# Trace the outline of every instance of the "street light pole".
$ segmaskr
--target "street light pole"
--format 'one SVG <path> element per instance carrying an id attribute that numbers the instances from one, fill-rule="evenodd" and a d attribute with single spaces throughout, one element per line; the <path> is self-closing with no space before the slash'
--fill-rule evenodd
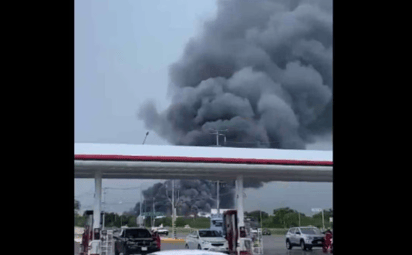
<path id="1" fill-rule="evenodd" d="M 176 215 L 176 211 L 175 207 L 178 202 L 180 201 L 179 192 L 178 190 L 178 193 L 177 202 L 175 205 L 174 192 L 174 180 L 172 180 L 172 199 L 169 198 L 167 189 L 166 188 L 166 193 L 167 197 L 171 203 L 172 205 L 172 228 L 174 239 L 176 239 L 175 224 Z"/>
<path id="2" fill-rule="evenodd" d="M 155 221 L 154 214 L 155 210 L 154 197 L 151 199 L 153 199 L 152 206 L 153 207 L 151 219 L 152 224 L 151 222 L 152 228 L 152 230 L 155 225 Z"/>
<path id="3" fill-rule="evenodd" d="M 145 143 L 146 139 L 149 134 L 149 132 L 147 132 L 143 142 L 143 146 Z"/>
<path id="4" fill-rule="evenodd" d="M 324 211 L 322 208 L 322 220 L 323 226 L 323 230 L 325 230 L 324 219 Z"/>
<path id="5" fill-rule="evenodd" d="M 217 214 L 219 215 L 220 214 L 219 211 L 219 204 L 220 200 L 219 195 L 219 189 L 220 187 L 219 186 L 220 184 L 218 179 L 217 184 Z"/>
<path id="6" fill-rule="evenodd" d="M 175 212 L 174 195 L 174 180 L 172 180 L 172 228 L 174 239 L 176 239 L 175 226 Z"/>

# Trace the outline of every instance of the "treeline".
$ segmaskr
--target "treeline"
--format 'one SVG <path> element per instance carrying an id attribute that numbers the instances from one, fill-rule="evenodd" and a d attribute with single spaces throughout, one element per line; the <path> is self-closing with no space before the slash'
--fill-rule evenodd
<path id="1" fill-rule="evenodd" d="M 284 229 L 299 226 L 299 214 L 300 216 L 300 226 L 306 226 L 311 225 L 319 228 L 323 228 L 322 219 L 322 211 L 312 216 L 308 216 L 295 210 L 286 207 L 273 210 L 273 216 L 265 212 L 260 212 L 259 210 L 250 212 L 245 212 L 245 216 L 253 219 L 264 228 L 282 228 Z M 105 227 L 117 227 L 119 228 L 126 225 L 130 227 L 137 226 L 136 216 L 128 213 L 124 213 L 120 215 L 116 213 L 105 213 Z M 178 217 L 175 223 L 177 227 L 183 227 L 188 224 L 192 228 L 210 228 L 210 219 L 199 217 L 194 218 L 184 217 Z M 75 208 L 74 212 L 75 226 L 82 227 L 86 224 L 86 216 L 78 213 L 81 204 L 75 200 Z M 325 228 L 333 228 L 333 223 L 330 223 L 329 218 L 333 216 L 333 209 L 329 209 L 324 211 L 324 222 Z M 161 223 L 165 227 L 172 227 L 172 221 L 171 217 L 160 218 L 155 220 L 155 226 L 159 226 Z M 152 225 L 150 216 L 145 218 L 145 227 L 149 227 Z M 259 221 L 262 216 L 262 225 Z"/>
<path id="2" fill-rule="evenodd" d="M 300 216 L 300 226 L 309 226 L 307 225 L 315 226 L 319 228 L 323 228 L 322 217 L 322 211 L 312 216 L 308 216 L 295 210 L 286 207 L 284 208 L 275 209 L 272 216 L 267 213 L 262 211 L 262 224 L 263 228 L 286 228 L 295 227 L 299 226 L 299 214 Z M 323 210 L 324 216 L 324 222 L 325 228 L 333 228 L 333 223 L 330 223 L 329 217 L 333 217 L 333 209 Z M 254 219 L 260 224 L 260 211 L 254 211 L 249 213 L 245 211 L 245 215 Z"/>
<path id="3" fill-rule="evenodd" d="M 126 214 L 120 215 L 116 213 L 105 213 L 104 218 L 104 226 L 109 228 L 113 227 L 117 227 L 119 228 L 126 225 L 130 227 L 134 227 L 137 226 L 136 220 L 136 216 Z M 87 216 L 85 215 L 80 215 L 75 213 L 74 217 L 75 221 L 75 226 L 82 227 L 84 227 L 87 221 Z"/>
<path id="4" fill-rule="evenodd" d="M 126 225 L 129 227 L 137 227 L 136 216 L 132 215 L 125 214 L 121 215 L 114 213 L 106 213 L 104 219 L 104 226 L 108 228 L 115 227 L 119 228 Z M 175 223 L 177 227 L 183 227 L 188 225 L 192 228 L 210 228 L 210 219 L 198 217 L 199 218 L 192 218 L 178 217 Z M 166 218 L 155 219 L 155 226 L 160 226 L 162 223 L 164 227 L 172 227 L 172 217 L 164 217 Z M 87 221 L 86 215 L 75 214 L 75 226 L 84 227 Z M 146 227 L 151 227 L 152 223 L 151 222 L 152 219 L 150 217 L 146 217 L 144 223 Z"/>

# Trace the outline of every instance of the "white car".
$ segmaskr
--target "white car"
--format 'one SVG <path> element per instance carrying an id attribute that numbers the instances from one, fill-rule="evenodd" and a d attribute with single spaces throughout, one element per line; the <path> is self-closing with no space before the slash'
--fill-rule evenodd
<path id="1" fill-rule="evenodd" d="M 168 251 L 163 251 L 152 253 L 150 254 L 153 255 L 221 255 L 225 253 L 217 252 L 206 251 L 196 250 L 170 250 Z"/>
<path id="2" fill-rule="evenodd" d="M 215 230 L 205 229 L 199 230 L 194 230 L 186 237 L 185 248 L 188 249 L 193 249 L 213 251 L 228 253 L 229 251 L 228 243 L 226 239 L 219 232 Z"/>
<path id="3" fill-rule="evenodd" d="M 154 230 L 157 231 L 159 235 L 164 236 L 168 236 L 169 232 L 169 230 L 164 228 L 161 228 Z"/>

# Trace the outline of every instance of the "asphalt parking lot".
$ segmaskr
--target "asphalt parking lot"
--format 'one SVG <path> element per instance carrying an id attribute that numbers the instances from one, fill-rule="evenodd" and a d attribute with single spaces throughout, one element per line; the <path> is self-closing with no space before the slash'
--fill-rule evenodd
<path id="1" fill-rule="evenodd" d="M 320 255 L 320 254 L 324 255 L 322 249 L 318 247 L 314 247 L 311 251 L 302 251 L 300 247 L 294 247 L 290 250 L 287 250 L 285 246 L 285 241 L 284 236 L 273 235 L 271 236 L 264 236 L 263 239 L 264 251 L 264 255 Z M 184 243 L 178 244 L 162 243 L 161 251 L 169 250 L 184 249 Z M 179 235 L 178 233 L 177 238 L 185 238 L 187 235 Z M 75 243 L 75 250 L 78 251 L 79 245 Z M 75 255 L 79 253 L 75 253 Z"/>
<path id="2" fill-rule="evenodd" d="M 287 250 L 285 246 L 285 241 L 284 236 L 274 235 L 269 236 L 263 236 L 264 255 L 321 255 L 319 254 L 325 255 L 320 247 L 315 247 L 310 251 L 304 251 L 299 247 L 294 247 L 290 250 Z M 167 250 L 184 249 L 184 244 L 162 244 L 162 250 Z M 178 238 L 184 238 L 186 235 L 177 235 Z"/>

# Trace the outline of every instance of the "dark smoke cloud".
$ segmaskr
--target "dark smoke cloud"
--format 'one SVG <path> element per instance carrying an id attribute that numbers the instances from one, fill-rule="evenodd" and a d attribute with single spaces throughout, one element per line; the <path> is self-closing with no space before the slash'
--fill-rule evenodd
<path id="1" fill-rule="evenodd" d="M 154 102 L 148 102 L 140 109 L 138 117 L 145 122 L 146 127 L 176 145 L 209 146 L 216 144 L 216 137 L 209 133 L 209 129 L 229 129 L 226 133 L 228 146 L 243 147 L 265 147 L 291 149 L 303 149 L 317 137 L 332 133 L 332 93 L 333 89 L 332 62 L 332 1 L 326 0 L 283 0 L 219 0 L 216 19 L 205 23 L 200 37 L 191 40 L 187 43 L 182 58 L 171 66 L 169 72 L 170 80 L 168 92 L 173 102 L 164 112 L 157 112 Z M 179 180 L 182 203 L 178 213 L 186 213 L 198 210 L 207 211 L 216 206 L 216 188 L 209 181 Z M 155 193 L 156 211 L 170 212 L 170 204 L 165 194 L 164 186 L 159 184 L 144 192 L 145 198 L 151 204 L 151 198 Z M 234 181 L 219 193 L 229 193 L 221 198 L 221 208 L 232 208 L 234 204 Z M 245 180 L 245 187 L 260 188 L 263 183 L 251 183 Z"/>
<path id="2" fill-rule="evenodd" d="M 314 138 L 331 132 L 332 124 L 332 91 L 333 87 L 332 70 L 332 1 L 326 0 L 291 1 L 259 0 L 226 0 L 218 2 L 217 19 L 204 23 L 202 35 L 189 41 L 180 60 L 170 67 L 169 93 L 172 97 L 172 102 L 169 108 L 159 113 L 156 109 L 153 102 L 149 102 L 140 109 L 139 116 L 145 123 L 148 129 L 153 130 L 172 144 L 181 145 L 208 146 L 216 144 L 215 136 L 209 134 L 209 129 L 228 129 L 227 140 L 229 146 L 266 147 L 292 149 L 305 149 L 307 143 L 314 142 Z"/>
<path id="3" fill-rule="evenodd" d="M 216 200 L 217 196 L 216 183 L 206 180 L 175 180 L 175 199 L 179 198 L 180 202 L 177 207 L 177 211 L 178 215 L 188 215 L 192 213 L 203 212 L 210 212 L 211 208 L 216 208 Z M 171 204 L 168 197 L 171 199 L 172 189 L 172 181 L 170 180 L 163 183 L 158 183 L 143 191 L 144 200 L 142 208 L 143 212 L 152 212 L 154 203 L 156 212 L 161 212 L 171 216 Z M 225 182 L 225 186 L 221 186 L 219 190 L 220 198 L 220 208 L 234 208 L 235 182 L 233 181 Z M 245 180 L 244 185 L 245 188 L 258 188 L 262 186 L 262 183 L 252 182 Z M 134 214 L 139 215 L 140 211 L 140 203 L 137 203 L 131 211 Z M 166 189 L 168 195 L 166 195 Z"/>

